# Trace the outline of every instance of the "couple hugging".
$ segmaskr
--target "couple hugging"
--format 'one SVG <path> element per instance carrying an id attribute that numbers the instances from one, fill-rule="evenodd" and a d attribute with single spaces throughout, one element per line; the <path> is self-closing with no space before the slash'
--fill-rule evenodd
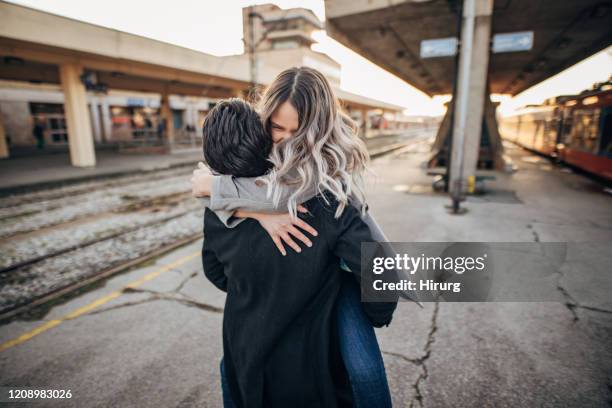
<path id="1" fill-rule="evenodd" d="M 204 240 L 202 258 L 205 275 L 216 287 L 227 293 L 223 322 L 223 357 L 220 368 L 222 394 L 224 407 L 390 407 L 391 401 L 384 365 L 373 327 L 388 326 L 397 302 L 361 302 L 359 287 L 361 264 L 361 243 L 388 241 L 367 211 L 362 178 L 369 158 L 364 145 L 357 136 L 352 121 L 343 113 L 330 85 L 321 72 L 301 66 L 283 71 L 264 92 L 258 114 L 251 105 L 239 99 L 222 100 L 207 115 L 203 128 L 204 157 L 211 174 L 203 168 L 195 171 L 191 180 L 194 196 L 211 196 L 204 217 Z"/>

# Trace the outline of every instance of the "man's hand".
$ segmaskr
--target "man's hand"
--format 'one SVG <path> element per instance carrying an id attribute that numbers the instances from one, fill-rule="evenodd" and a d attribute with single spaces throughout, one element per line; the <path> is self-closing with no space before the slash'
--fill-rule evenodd
<path id="1" fill-rule="evenodd" d="M 193 174 L 190 180 L 192 188 L 192 195 L 195 197 L 203 197 L 211 195 L 212 185 L 214 176 L 211 173 L 209 169 L 205 166 L 203 162 L 198 162 L 198 168 L 193 171 Z"/>

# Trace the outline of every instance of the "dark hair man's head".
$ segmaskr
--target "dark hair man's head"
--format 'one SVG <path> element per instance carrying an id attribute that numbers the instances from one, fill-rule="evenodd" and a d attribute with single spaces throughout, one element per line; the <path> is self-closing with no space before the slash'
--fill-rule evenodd
<path id="1" fill-rule="evenodd" d="M 250 104 L 238 98 L 233 98 L 218 102 L 208 113 L 203 124 L 203 148 L 205 161 L 212 170 L 218 173 L 231 175 L 239 177 L 254 177 L 264 175 L 272 166 L 268 159 L 272 146 L 272 139 L 265 131 L 259 116 Z"/>

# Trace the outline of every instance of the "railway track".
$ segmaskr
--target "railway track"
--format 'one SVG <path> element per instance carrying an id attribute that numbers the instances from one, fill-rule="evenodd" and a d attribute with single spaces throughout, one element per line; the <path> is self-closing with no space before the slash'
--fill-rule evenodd
<path id="1" fill-rule="evenodd" d="M 189 243 L 201 238 L 203 233 L 199 233 L 188 237 L 167 245 L 152 252 L 131 260 L 122 263 L 110 268 L 104 270 L 100 270 L 97 274 L 84 278 L 79 281 L 61 286 L 42 295 L 31 298 L 27 301 L 4 309 L 0 312 L 0 325 L 8 323 L 14 318 L 20 315 L 28 312 L 35 308 L 68 295 L 78 290 L 94 284 L 109 277 L 127 270 Z"/>
<path id="2" fill-rule="evenodd" d="M 0 303 L 0 321 L 23 311 L 25 306 L 41 304 L 40 300 L 64 295 L 72 289 L 82 287 L 84 281 L 88 284 L 122 271 L 137 263 L 142 262 L 202 236 L 201 219 L 202 207 L 186 211 L 91 242 L 84 243 L 76 247 L 55 252 L 9 267 L 0 277 L 0 292 L 2 296 Z M 143 238 L 154 236 L 148 240 Z"/>
<path id="3" fill-rule="evenodd" d="M 0 239 L 8 239 L 19 235 L 46 228 L 59 226 L 63 224 L 99 214 L 105 212 L 124 212 L 126 207 L 137 206 L 144 201 L 188 192 L 190 188 L 185 174 L 138 183 L 121 188 L 104 189 L 104 187 L 92 186 L 95 191 L 87 191 L 75 196 L 64 197 L 53 200 L 42 201 L 36 208 L 34 204 L 26 204 L 22 207 L 13 208 L 13 212 L 18 214 L 3 214 L 4 219 L 0 220 Z M 22 214 L 26 210 L 26 215 Z"/>
<path id="4" fill-rule="evenodd" d="M 0 269 L 0 275 L 25 267 L 50 258 L 58 256 L 99 243 L 105 241 L 111 240 L 142 228 L 149 227 L 161 224 L 179 217 L 180 217 L 197 210 L 189 210 L 147 223 L 128 228 L 122 231 L 109 234 L 100 238 L 85 241 L 81 243 L 56 250 L 41 256 L 33 257 L 21 262 L 15 263 Z"/>
<path id="5" fill-rule="evenodd" d="M 135 259 L 141 261 L 173 247 L 180 243 L 201 237 L 201 227 L 198 223 L 203 209 L 200 201 L 191 197 L 188 179 L 192 166 L 123 177 L 91 181 L 13 196 L 0 198 L 0 318 L 5 319 L 26 307 L 40 304 L 40 300 L 55 296 L 61 296 L 72 288 L 81 287 L 81 282 L 90 282 L 110 275 L 107 271 L 120 271 L 131 265 Z"/>
<path id="6" fill-rule="evenodd" d="M 106 189 L 132 185 L 136 183 L 163 179 L 171 176 L 184 174 L 192 169 L 193 165 L 183 165 L 170 168 L 153 171 L 145 173 L 141 172 L 133 175 L 128 175 L 120 177 L 112 177 L 73 183 L 47 189 L 28 192 L 5 196 L 0 196 L 0 219 L 4 211 L 27 204 L 34 204 L 39 205 L 45 201 L 75 196 L 89 192 L 93 189 Z"/>

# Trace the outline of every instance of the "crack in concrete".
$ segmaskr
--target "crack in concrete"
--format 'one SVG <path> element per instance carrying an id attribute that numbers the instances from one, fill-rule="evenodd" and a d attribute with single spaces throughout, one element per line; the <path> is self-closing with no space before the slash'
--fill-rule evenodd
<path id="1" fill-rule="evenodd" d="M 184 305 L 198 308 L 209 312 L 216 313 L 223 313 L 224 309 L 220 308 L 210 305 L 204 303 L 198 302 L 186 297 L 182 298 L 180 298 L 174 299 L 177 301 L 184 304 Z"/>
<path id="2" fill-rule="evenodd" d="M 148 293 L 155 296 L 156 295 L 162 295 L 165 293 L 173 293 L 171 292 L 162 292 L 146 289 L 129 287 L 129 286 L 122 289 L 121 292 L 129 294 L 130 293 Z"/>
<path id="3" fill-rule="evenodd" d="M 562 285 L 561 281 L 564 277 L 564 273 L 562 271 L 560 266 L 556 271 L 557 275 L 557 289 L 561 294 L 565 300 L 563 303 L 565 307 L 569 310 L 572 315 L 573 319 L 572 319 L 574 323 L 579 321 L 579 317 L 577 313 L 576 308 L 581 307 L 581 306 L 577 300 L 573 298 L 573 297 L 566 288 Z"/>
<path id="4" fill-rule="evenodd" d="M 422 358 L 411 358 L 404 355 L 400 353 L 387 351 L 381 350 L 382 354 L 389 355 L 398 358 L 403 359 L 403 360 L 413 364 L 418 365 L 422 364 Z"/>
<path id="5" fill-rule="evenodd" d="M 171 291 L 174 293 L 180 294 L 180 291 L 189 280 L 197 276 L 199 272 L 195 271 L 194 271 L 180 282 L 178 286 L 173 290 Z"/>
<path id="6" fill-rule="evenodd" d="M 558 274 L 557 285 L 557 289 L 562 295 L 565 300 L 563 303 L 565 307 L 569 310 L 572 315 L 573 322 L 579 321 L 579 317 L 576 311 L 576 308 L 582 307 L 576 299 L 566 290 L 560 282 L 564 275 L 559 268 L 556 272 Z M 531 223 L 525 226 L 532 231 L 534 242 L 540 242 L 540 238 L 539 235 Z"/>
<path id="7" fill-rule="evenodd" d="M 128 302 L 123 303 L 99 309 L 96 309 L 82 315 L 74 317 L 77 318 L 83 316 L 93 315 L 103 313 L 112 310 L 120 309 L 121 308 L 133 306 L 145 303 L 156 300 L 160 300 L 162 298 L 157 298 L 154 296 L 149 296 L 149 297 L 141 300 Z"/>
<path id="8" fill-rule="evenodd" d="M 178 292 L 185 282 L 198 274 L 194 273 L 188 277 L 174 290 L 170 292 L 160 292 L 147 289 L 127 287 L 122 290 L 122 293 L 145 293 L 150 295 L 147 298 L 136 301 L 130 301 L 108 307 L 97 309 L 82 315 L 83 316 L 97 314 L 121 308 L 134 306 L 157 300 L 168 300 L 183 304 L 189 307 L 195 307 L 208 312 L 217 313 L 223 313 L 223 308 L 221 308 L 198 301 L 188 296 Z"/>
<path id="9" fill-rule="evenodd" d="M 431 324 L 426 343 L 423 350 L 424 351 L 423 355 L 417 358 L 410 358 L 401 353 L 386 351 L 382 351 L 383 354 L 393 356 L 415 365 L 421 368 L 422 372 L 421 372 L 412 386 L 415 391 L 415 397 L 410 403 L 409 408 L 415 408 L 415 403 L 422 408 L 424 405 L 424 397 L 421 391 L 421 382 L 425 380 L 428 376 L 428 371 L 425 363 L 430 358 L 432 351 L 432 346 L 435 340 L 434 336 L 438 328 L 437 323 L 439 308 L 439 304 L 437 301 L 434 305 L 434 309 L 431 320 Z"/>
<path id="10" fill-rule="evenodd" d="M 591 306 L 583 305 L 571 295 L 567 289 L 562 285 L 561 281 L 564 276 L 563 272 L 559 269 L 555 272 L 558 274 L 557 285 L 557 289 L 561 293 L 565 300 L 564 305 L 571 313 L 573 317 L 573 322 L 576 322 L 580 320 L 579 315 L 578 317 L 577 309 L 582 309 L 602 313 L 612 313 L 612 310 Z"/>
<path id="11" fill-rule="evenodd" d="M 223 313 L 223 308 L 219 308 L 214 306 L 199 302 L 189 298 L 183 298 L 172 295 L 168 295 L 160 292 L 159 294 L 150 296 L 139 301 L 127 302 L 116 305 L 94 310 L 83 315 L 82 316 L 97 314 L 121 308 L 133 306 L 153 301 L 162 300 L 170 300 L 191 307 L 195 307 L 213 313 Z"/>
<path id="12" fill-rule="evenodd" d="M 612 313 L 612 310 L 605 309 L 591 306 L 586 306 L 578 304 L 576 304 L 575 307 L 578 308 L 584 309 L 601 313 Z"/>
<path id="13" fill-rule="evenodd" d="M 177 286 L 177 288 L 170 292 L 158 292 L 146 289 L 136 288 L 124 288 L 122 292 L 125 293 L 133 293 L 142 292 L 151 294 L 149 299 L 154 300 L 169 300 L 176 301 L 185 305 L 199 308 L 210 312 L 219 313 L 223 313 L 223 308 L 216 307 L 199 301 L 177 291 L 184 285 L 184 283 L 196 275 L 198 275 L 196 271 Z"/>
<path id="14" fill-rule="evenodd" d="M 531 230 L 533 236 L 534 242 L 540 242 L 540 238 L 539 235 L 535 229 L 534 229 L 532 224 L 526 224 L 527 228 Z"/>
<path id="15" fill-rule="evenodd" d="M 414 407 L 416 402 L 420 408 L 424 406 L 424 397 L 420 388 L 421 384 L 428 376 L 426 361 L 430 358 L 432 350 L 432 346 L 435 340 L 434 336 L 437 330 L 437 321 L 439 309 L 439 302 L 434 303 L 434 310 L 432 316 L 430 329 L 426 343 L 424 347 L 424 353 L 420 360 L 420 366 L 422 369 L 422 373 L 417 378 L 413 386 L 415 393 L 415 399 L 410 404 L 410 408 Z"/>
<path id="16" fill-rule="evenodd" d="M 580 305 L 561 284 L 561 279 L 563 278 L 563 274 L 559 271 L 556 272 L 560 275 L 557 280 L 557 288 L 562 295 L 565 299 L 564 306 L 569 310 L 573 317 L 573 322 L 579 321 L 579 317 L 575 309 Z"/>

